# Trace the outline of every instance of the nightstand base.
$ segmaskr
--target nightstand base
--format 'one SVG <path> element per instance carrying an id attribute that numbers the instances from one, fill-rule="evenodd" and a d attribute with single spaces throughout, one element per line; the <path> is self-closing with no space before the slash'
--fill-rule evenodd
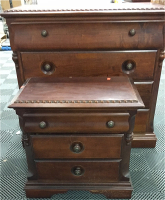
<path id="1" fill-rule="evenodd" d="M 27 198 L 49 198 L 53 195 L 59 193 L 64 193 L 70 190 L 84 190 L 88 191 L 92 193 L 98 194 L 102 194 L 106 196 L 108 198 L 124 198 L 126 199 L 131 198 L 132 190 L 133 190 L 132 186 L 130 182 L 123 182 L 104 184 L 60 184 L 55 184 L 46 182 L 32 181 L 28 181 L 26 184 L 25 189 Z"/>

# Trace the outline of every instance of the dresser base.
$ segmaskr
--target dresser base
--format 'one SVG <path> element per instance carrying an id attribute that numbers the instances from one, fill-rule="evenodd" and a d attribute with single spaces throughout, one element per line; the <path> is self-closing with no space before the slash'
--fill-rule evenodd
<path id="1" fill-rule="evenodd" d="M 153 148 L 157 145 L 156 144 L 157 139 L 155 134 L 151 132 L 151 133 L 149 132 L 147 133 L 134 133 L 133 138 L 132 144 L 132 148 Z"/>
<path id="2" fill-rule="evenodd" d="M 68 191 L 69 190 L 84 190 L 88 191 L 92 193 L 101 194 L 105 195 L 108 198 L 122 198 L 126 199 L 131 198 L 132 191 L 133 189 L 130 182 L 122 182 L 106 184 L 60 184 L 47 183 L 43 182 L 41 183 L 37 181 L 28 181 L 25 186 L 25 190 L 27 198 L 50 198 L 52 195 L 60 193 L 64 193 Z"/>

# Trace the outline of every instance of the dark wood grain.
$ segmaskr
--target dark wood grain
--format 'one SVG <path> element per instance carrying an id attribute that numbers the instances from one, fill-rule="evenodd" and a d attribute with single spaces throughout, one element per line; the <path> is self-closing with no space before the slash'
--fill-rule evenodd
<path id="1" fill-rule="evenodd" d="M 123 113 L 116 114 L 104 113 L 98 114 L 100 113 L 83 113 L 77 112 L 79 113 L 64 113 L 50 114 L 46 113 L 32 114 L 28 114 L 24 115 L 24 130 L 25 132 L 34 133 L 46 133 L 44 132 L 51 133 L 74 133 L 72 134 L 79 133 L 120 133 L 128 131 L 129 127 L 128 121 L 129 115 L 128 113 L 123 114 Z M 114 121 L 115 125 L 112 129 L 107 127 L 107 122 L 110 121 Z M 39 125 L 42 121 L 46 122 L 47 126 L 43 129 L 40 128 Z"/>
<path id="2" fill-rule="evenodd" d="M 26 184 L 25 189 L 27 197 L 32 198 L 42 198 L 40 197 L 46 198 L 50 198 L 52 195 L 60 193 L 64 193 L 68 191 L 69 190 L 73 190 L 73 186 L 75 190 L 87 190 L 95 194 L 102 194 L 106 196 L 108 198 L 131 198 L 131 194 L 133 189 L 130 183 L 125 182 L 121 181 L 122 182 L 109 183 L 102 185 L 96 183 L 94 184 L 89 183 L 91 184 L 84 183 L 86 184 L 78 183 L 77 183 L 72 186 L 70 186 L 70 184 L 56 184 L 49 180 L 50 181 L 28 181 Z"/>
<path id="3" fill-rule="evenodd" d="M 140 131 L 143 135 L 147 130 L 147 126 L 149 115 L 149 110 L 147 109 L 140 109 L 142 110 L 138 110 L 135 120 L 135 124 L 134 131 L 132 132 L 136 133 L 140 133 Z"/>
<path id="4" fill-rule="evenodd" d="M 32 77 L 45 77 L 49 76 L 58 77 L 66 77 L 89 76 L 119 76 L 123 75 L 123 76 L 127 75 L 135 80 L 153 80 L 154 70 L 154 65 L 156 57 L 156 51 L 103 51 L 97 52 L 99 51 L 90 52 L 92 51 L 78 52 L 73 52 L 67 51 L 69 52 L 50 52 L 34 53 L 36 52 L 28 53 L 24 53 L 26 52 L 21 53 L 22 62 L 24 67 L 23 73 L 24 73 L 25 80 Z M 133 60 L 136 66 L 135 66 L 134 70 L 130 71 L 123 71 L 123 66 L 122 68 L 123 63 L 128 60 Z M 50 64 L 54 70 L 51 74 L 45 74 L 42 70 L 42 66 L 47 63 L 51 63 Z M 143 62 L 141 61 L 143 56 Z"/>
<path id="5" fill-rule="evenodd" d="M 110 78 L 104 77 L 91 77 L 90 79 L 86 77 L 72 78 L 43 78 L 31 78 L 28 82 L 22 89 L 22 91 L 18 97 L 11 102 L 10 108 L 35 108 L 37 105 L 37 108 L 97 108 L 101 108 L 105 107 L 110 108 L 116 108 L 117 105 L 121 108 L 143 108 L 144 106 L 140 96 L 138 94 L 137 90 L 130 81 L 128 77 L 121 77 L 111 77 Z"/>
<path id="6" fill-rule="evenodd" d="M 137 81 L 141 81 L 146 82 L 154 79 L 152 94 L 147 96 L 143 93 L 142 98 L 147 108 L 150 108 L 150 118 L 147 124 L 147 133 L 153 134 L 153 143 L 156 143 L 153 127 L 153 121 L 159 81 L 162 62 L 162 58 L 160 62 L 161 53 L 164 48 L 164 12 L 165 14 L 164 6 L 150 3 L 133 3 L 117 5 L 113 4 L 106 5 L 102 2 L 97 9 L 94 4 L 91 8 L 87 5 L 82 9 L 78 8 L 72 9 L 62 9 L 63 5 L 57 10 L 57 7 L 43 6 L 29 6 L 11 9 L 1 14 L 5 17 L 9 28 L 11 47 L 18 59 L 18 68 L 16 68 L 19 86 L 20 88 L 27 78 L 48 76 L 41 69 L 41 65 L 43 61 L 51 61 L 56 68 L 54 72 L 50 75 L 54 77 L 63 76 L 104 76 L 125 75 L 121 69 L 121 61 L 128 59 L 136 60 L 136 69 L 127 75 Z M 155 63 L 155 53 L 142 52 L 142 50 L 153 50 L 157 51 L 157 60 Z M 48 37 L 41 37 L 41 30 L 48 30 Z M 136 33 L 132 38 L 128 33 L 131 29 L 135 29 Z M 159 61 L 160 70 L 155 69 Z M 113 50 L 120 51 L 116 54 L 113 54 Z M 141 141 L 139 137 L 139 147 L 141 147 Z M 146 137 L 146 141 L 148 148 L 148 137 Z M 121 51 L 130 51 L 121 54 Z M 149 104 L 149 98 L 153 99 Z M 32 56 L 33 52 L 36 56 Z M 143 141 L 144 147 L 146 143 Z M 145 138 L 145 133 L 142 138 Z M 136 49 L 140 51 L 135 52 Z"/>
<path id="7" fill-rule="evenodd" d="M 157 140 L 156 135 L 151 132 L 146 132 L 144 133 L 140 132 L 136 132 L 134 135 L 134 140 L 132 142 L 132 146 L 135 148 L 154 148 L 156 146 L 156 142 Z M 140 140 L 140 145 L 139 143 Z"/>
<path id="8" fill-rule="evenodd" d="M 153 86 L 153 82 L 136 82 L 135 84 L 138 91 L 145 105 L 145 108 L 150 108 L 151 106 L 152 90 Z"/>
<path id="9" fill-rule="evenodd" d="M 85 77 L 77 78 L 59 78 L 53 79 L 37 78 L 33 78 L 27 81 L 22 87 L 10 106 L 15 108 L 16 112 L 19 116 L 21 129 L 23 133 L 23 142 L 27 157 L 29 174 L 28 177 L 28 182 L 25 188 L 27 197 L 44 197 L 52 194 L 49 189 L 41 187 L 40 184 L 45 182 L 45 186 L 48 186 L 51 181 L 54 193 L 67 191 L 59 184 L 70 184 L 71 189 L 75 189 L 74 184 L 78 183 L 82 185 L 80 189 L 85 189 L 83 185 L 89 184 L 89 188 L 88 190 L 95 193 L 102 193 L 109 197 L 117 197 L 123 194 L 123 197 L 130 196 L 132 189 L 128 175 L 129 173 L 129 164 L 132 136 L 137 108 L 144 107 L 140 96 L 132 80 L 129 80 L 128 77 L 111 77 L 109 81 L 104 77 L 89 78 Z M 71 103 L 65 101 L 59 104 L 67 104 L 67 107 L 53 106 L 51 101 L 45 102 L 22 102 L 22 100 L 33 97 L 34 101 L 37 98 L 44 99 L 43 88 L 46 92 L 46 98 L 59 99 L 62 101 L 71 97 L 81 99 L 102 99 L 114 99 L 110 103 L 115 105 L 108 107 L 103 106 L 108 102 L 89 102 L 81 103 L 81 101 L 76 101 Z M 118 195 L 116 192 L 112 195 L 112 188 L 105 192 L 105 183 L 112 184 L 113 189 L 116 182 L 116 191 L 120 191 Z M 30 189 L 28 183 L 32 181 L 38 180 L 38 190 L 34 187 Z M 79 144 L 81 148 L 80 152 L 76 153 L 72 150 L 75 144 Z M 130 100 L 119 102 L 120 98 L 125 97 L 130 98 L 137 99 L 129 103 Z M 82 174 L 76 176 L 73 171 L 78 168 Z M 100 184 L 103 189 L 93 187 L 90 184 Z M 106 122 L 112 121 L 115 125 L 110 128 Z M 45 122 L 47 126 L 41 127 L 40 122 Z M 128 185 L 121 188 L 122 182 Z M 87 108 L 83 104 L 92 104 Z M 77 107 L 73 107 L 72 104 L 77 104 Z M 59 189 L 55 188 L 58 183 Z M 58 103 L 53 102 L 53 104 L 58 105 Z M 26 103 L 30 107 L 25 107 Z M 33 107 L 34 103 L 38 105 Z"/>
<path id="10" fill-rule="evenodd" d="M 165 51 L 163 50 L 162 50 L 157 53 L 157 57 L 155 65 L 154 82 L 154 84 L 152 90 L 151 106 L 151 110 L 149 118 L 148 126 L 147 128 L 149 133 L 149 131 L 153 132 L 154 130 L 153 123 L 155 111 L 156 107 L 157 97 L 159 86 L 161 71 L 162 67 L 162 63 L 163 59 L 162 56 L 163 54 L 165 58 Z"/>
<path id="11" fill-rule="evenodd" d="M 13 51 L 22 50 L 29 50 L 33 51 L 38 50 L 94 50 L 127 49 L 156 49 L 163 46 L 162 41 L 163 41 L 162 28 L 162 23 L 124 23 L 71 23 L 63 22 L 62 24 L 58 23 L 54 23 L 40 24 L 35 22 L 28 24 L 12 24 L 10 27 L 10 31 L 14 33 L 11 36 L 11 46 Z M 41 37 L 41 31 L 45 29 L 48 33 L 48 37 Z M 132 29 L 136 30 L 135 36 L 131 37 L 128 32 Z M 157 33 L 154 34 L 155 28 Z"/>
<path id="12" fill-rule="evenodd" d="M 68 135 L 53 135 L 51 136 L 45 135 L 41 136 L 31 136 L 32 138 L 32 142 L 34 155 L 35 159 L 45 159 L 72 158 L 76 159 L 85 158 L 91 158 L 89 159 L 96 158 L 121 158 L 121 153 L 122 135 Z M 81 143 L 82 145 L 82 152 L 78 153 L 73 152 L 72 147 L 72 145 L 77 143 Z M 95 151 L 95 150 L 97 146 L 97 151 Z"/>
<path id="13" fill-rule="evenodd" d="M 82 183 L 86 182 L 91 183 L 104 183 L 115 182 L 119 181 L 118 177 L 119 171 L 120 160 L 108 161 L 100 161 L 102 160 L 96 161 L 95 160 L 89 161 L 71 161 L 73 160 L 67 161 L 61 161 L 55 160 L 57 161 L 37 161 L 36 164 L 38 179 L 45 180 L 49 179 L 59 183 Z M 75 176 L 71 171 L 74 166 L 81 166 L 84 170 L 84 174 L 80 176 Z"/>
<path id="14" fill-rule="evenodd" d="M 135 123 L 133 147 L 154 147 L 156 143 L 156 138 L 153 132 L 153 121 L 162 63 L 164 56 L 163 50 L 164 46 L 164 6 L 149 3 L 137 4 L 112 4 L 105 6 L 103 1 L 97 9 L 93 6 L 87 9 L 59 9 L 47 6 L 41 7 L 36 6 L 15 8 L 7 11 L 2 14 L 6 18 L 9 29 L 11 46 L 13 52 L 13 59 L 15 63 L 20 91 L 10 106 L 14 108 L 19 116 L 20 126 L 23 133 L 22 141 L 25 149 L 28 163 L 28 180 L 25 187 L 27 197 L 36 198 L 50 197 L 56 193 L 66 192 L 70 190 L 87 190 L 93 193 L 103 194 L 109 198 L 131 198 L 132 188 L 129 176 L 129 167 L 132 133 Z M 86 86 L 79 82 L 69 88 L 65 82 L 57 87 L 50 81 L 59 82 L 59 77 L 71 77 L 76 77 L 80 80 L 80 76 L 89 77 Z M 101 83 L 91 84 L 91 76 L 102 76 L 110 78 L 114 76 L 120 76 L 120 83 L 115 82 L 111 87 Z M 85 145 L 84 151 L 72 158 L 71 152 L 68 148 L 74 138 L 78 138 Z M 71 170 L 76 164 L 84 168 L 84 174 L 79 177 L 72 174 Z M 135 65 L 133 70 L 124 70 L 123 66 L 130 61 Z M 27 83 L 28 87 L 21 85 L 30 77 L 36 77 L 36 81 Z M 109 130 L 107 126 L 107 120 L 115 120 L 115 126 Z M 132 78 L 130 84 L 123 82 L 121 76 L 126 76 Z M 38 127 L 41 120 L 46 122 L 47 126 L 44 130 Z M 47 78 L 49 84 L 41 83 L 37 77 Z M 139 110 L 135 119 L 136 110 L 143 107 L 142 99 L 146 109 Z M 47 31 L 47 37 L 41 36 L 42 29 Z M 48 72 L 44 70 L 45 64 L 52 69 Z M 129 35 L 132 28 L 136 32 L 134 36 Z M 58 97 L 61 102 L 55 102 Z M 68 103 L 69 98 L 74 101 Z"/>

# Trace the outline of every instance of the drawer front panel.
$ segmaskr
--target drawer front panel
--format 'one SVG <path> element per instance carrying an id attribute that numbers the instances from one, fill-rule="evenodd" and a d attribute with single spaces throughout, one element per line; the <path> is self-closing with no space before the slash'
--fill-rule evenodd
<path id="1" fill-rule="evenodd" d="M 144 104 L 145 104 L 145 108 L 149 108 L 150 106 L 152 96 L 152 92 L 153 82 L 135 82 L 135 85 L 142 99 Z"/>
<path id="2" fill-rule="evenodd" d="M 24 132 L 39 133 L 92 133 L 122 133 L 128 131 L 129 127 L 128 119 L 130 114 L 126 113 L 121 113 L 115 114 L 103 113 L 105 114 L 99 113 L 65 113 L 49 114 L 43 113 L 39 113 L 41 114 L 25 114 L 24 117 Z M 110 122 L 111 121 L 115 122 L 113 127 L 108 127 L 108 122 Z M 41 125 L 45 122 L 45 127 L 41 129 Z"/>
<path id="3" fill-rule="evenodd" d="M 114 182 L 118 181 L 119 177 L 119 170 L 120 160 L 118 161 L 97 161 L 91 160 L 93 161 L 37 161 L 36 164 L 38 179 L 46 179 L 53 180 L 53 182 L 64 183 L 70 182 L 79 183 L 87 182 L 88 183 L 103 183 Z M 82 174 L 80 175 L 76 175 L 74 174 L 77 169 L 77 174 Z"/>
<path id="4" fill-rule="evenodd" d="M 57 136 L 59 135 L 50 136 L 42 135 L 44 136 L 38 135 L 36 136 L 32 135 L 31 137 L 33 148 L 34 153 L 34 157 L 37 159 L 45 159 L 66 158 L 120 158 L 121 156 L 121 145 L 123 137 L 123 133 L 122 135 L 104 135 L 98 136 L 98 135 L 76 136 L 71 135 L 67 136 Z"/>
<path id="5" fill-rule="evenodd" d="M 124 23 L 92 23 L 88 22 L 88 23 L 45 23 L 39 24 L 40 23 L 17 24 L 13 24 L 10 26 L 11 40 L 11 46 L 13 51 L 20 50 L 58 50 L 92 50 L 115 49 L 157 49 L 163 47 L 163 36 L 162 32 L 163 28 L 163 23 Z M 136 32 L 134 36 L 130 36 L 130 32 L 133 28 Z M 45 37 L 42 36 L 42 32 L 43 30 L 47 31 Z"/>
<path id="6" fill-rule="evenodd" d="M 53 52 L 33 53 L 21 53 L 24 74 L 25 80 L 31 77 L 42 77 L 47 76 L 62 77 L 66 77 L 73 76 L 71 77 L 84 76 L 110 76 L 127 75 L 135 80 L 147 80 L 153 79 L 154 67 L 155 60 L 156 56 L 156 51 L 129 51 L 121 52 L 113 51 L 111 52 L 105 51 L 103 52 L 57 52 L 51 53 Z M 125 64 L 123 64 L 128 62 L 126 61 L 135 63 L 132 70 L 127 70 Z M 44 67 L 48 64 L 51 66 L 50 71 L 46 71 Z"/>

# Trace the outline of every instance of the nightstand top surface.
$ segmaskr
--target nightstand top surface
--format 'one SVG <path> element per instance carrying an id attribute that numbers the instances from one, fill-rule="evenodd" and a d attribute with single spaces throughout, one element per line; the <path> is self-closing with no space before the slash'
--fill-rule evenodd
<path id="1" fill-rule="evenodd" d="M 127 108 L 138 107 L 144 107 L 143 103 L 136 89 L 127 77 L 108 77 L 110 78 L 102 77 L 94 77 L 86 78 L 80 77 L 78 78 L 31 78 L 22 88 L 18 95 L 13 101 L 9 107 L 17 108 L 21 107 L 44 108 L 58 108 L 62 107 L 65 108 L 94 107 L 108 107 L 112 108 L 121 107 Z"/>

